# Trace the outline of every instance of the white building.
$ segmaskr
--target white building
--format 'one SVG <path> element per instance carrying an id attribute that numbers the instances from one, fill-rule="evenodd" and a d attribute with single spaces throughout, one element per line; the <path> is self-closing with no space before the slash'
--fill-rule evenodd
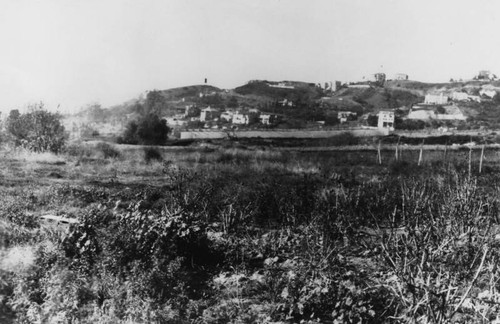
<path id="1" fill-rule="evenodd" d="M 232 123 L 235 124 L 245 125 L 249 124 L 249 116 L 246 114 L 237 113 L 233 115 L 232 119 Z"/>
<path id="2" fill-rule="evenodd" d="M 452 95 L 452 100 L 457 101 L 467 101 L 469 99 L 469 95 L 467 93 L 463 92 L 453 92 Z"/>
<path id="3" fill-rule="evenodd" d="M 259 118 L 260 122 L 261 123 L 265 125 L 269 125 L 277 123 L 280 119 L 280 115 L 274 114 L 260 114 Z"/>
<path id="4" fill-rule="evenodd" d="M 231 122 L 233 118 L 234 113 L 230 111 L 227 111 L 223 112 L 220 116 L 221 119 L 227 121 L 227 122 Z"/>
<path id="5" fill-rule="evenodd" d="M 394 111 L 380 111 L 378 114 L 378 128 L 381 129 L 388 129 L 391 131 L 395 130 L 394 129 L 394 125 L 395 117 Z"/>
<path id="6" fill-rule="evenodd" d="M 163 118 L 169 126 L 182 126 L 186 124 L 187 122 L 187 120 L 183 119 L 183 115 L 179 116 L 176 116 Z"/>
<path id="7" fill-rule="evenodd" d="M 482 90 L 481 89 L 479 93 L 481 96 L 485 96 L 491 98 L 492 98 L 498 93 L 494 90 L 483 89 Z"/>
<path id="8" fill-rule="evenodd" d="M 438 94 L 440 95 L 435 95 L 429 94 L 425 96 L 425 100 L 424 103 L 427 104 L 431 104 L 442 105 L 447 103 L 449 98 L 442 93 Z"/>
<path id="9" fill-rule="evenodd" d="M 395 73 L 394 79 L 397 80 L 401 81 L 402 80 L 408 80 L 409 78 L 408 74 L 401 73 L 397 73 L 396 75 Z"/>

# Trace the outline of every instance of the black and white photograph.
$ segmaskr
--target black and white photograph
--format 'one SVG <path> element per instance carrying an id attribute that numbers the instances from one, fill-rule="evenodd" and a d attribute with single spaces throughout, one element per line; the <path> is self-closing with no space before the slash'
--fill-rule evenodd
<path id="1" fill-rule="evenodd" d="M 0 0 L 0 324 L 355 324 L 402 323 L 417 324 L 500 323 L 500 1 L 483 0 Z"/>

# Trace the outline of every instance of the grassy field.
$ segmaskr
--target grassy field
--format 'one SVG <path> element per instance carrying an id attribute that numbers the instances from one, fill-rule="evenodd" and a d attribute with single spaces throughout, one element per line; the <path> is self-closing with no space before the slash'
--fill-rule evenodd
<path id="1" fill-rule="evenodd" d="M 115 146 L 103 143 L 74 143 L 61 155 L 41 154 L 5 147 L 0 152 L 0 323 L 268 323 L 272 322 L 343 323 L 402 323 L 492 322 L 497 319 L 500 295 L 497 289 L 500 272 L 497 266 L 500 231 L 498 208 L 499 151 L 488 147 L 484 153 L 480 173 L 481 149 L 424 150 L 420 164 L 418 148 L 400 150 L 397 161 L 393 147 L 385 147 L 379 160 L 376 146 L 369 150 L 303 151 L 273 148 L 257 143 L 212 142 L 184 147 L 162 147 Z M 41 220 L 42 215 L 54 215 L 77 219 L 78 225 L 51 224 Z"/>

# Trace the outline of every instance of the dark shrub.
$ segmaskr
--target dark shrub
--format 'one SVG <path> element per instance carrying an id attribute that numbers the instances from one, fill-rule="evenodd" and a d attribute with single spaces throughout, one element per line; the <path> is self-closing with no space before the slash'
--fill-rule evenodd
<path id="1" fill-rule="evenodd" d="M 22 146 L 32 151 L 39 152 L 44 152 L 48 151 L 58 153 L 62 151 L 64 147 L 66 139 L 65 129 L 61 122 L 62 115 L 56 113 L 52 113 L 45 110 L 43 103 L 31 107 L 30 112 L 22 114 L 16 109 L 11 111 L 6 121 L 6 130 L 14 137 L 16 145 Z"/>
<path id="2" fill-rule="evenodd" d="M 116 158 L 120 156 L 120 151 L 115 148 L 111 145 L 107 143 L 101 142 L 96 145 L 96 149 L 104 155 L 102 156 L 106 159 L 111 158 Z"/>
<path id="3" fill-rule="evenodd" d="M 123 136 L 118 137 L 118 143 L 129 144 L 158 145 L 164 145 L 168 137 L 170 130 L 165 121 L 154 114 L 148 114 L 140 119 L 139 121 L 131 121 L 127 126 Z"/>
<path id="4" fill-rule="evenodd" d="M 163 158 L 161 153 L 157 148 L 153 147 L 145 147 L 144 150 L 144 158 L 147 163 L 149 163 L 153 161 L 163 161 Z"/>

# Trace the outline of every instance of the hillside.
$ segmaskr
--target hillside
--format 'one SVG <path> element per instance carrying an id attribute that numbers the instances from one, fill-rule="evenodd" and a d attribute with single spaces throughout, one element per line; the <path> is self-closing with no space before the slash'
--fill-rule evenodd
<path id="1" fill-rule="evenodd" d="M 194 106 L 200 108 L 208 106 L 221 109 L 245 109 L 256 108 L 264 112 L 279 113 L 294 121 L 311 122 L 336 117 L 338 111 L 349 111 L 356 112 L 358 116 L 369 114 L 374 114 L 381 110 L 401 108 L 408 110 L 414 104 L 423 102 L 425 95 L 440 93 L 450 96 L 455 92 L 464 92 L 473 96 L 478 96 L 481 90 L 491 90 L 500 92 L 500 81 L 474 81 L 439 83 L 428 83 L 408 80 L 402 81 L 388 80 L 383 87 L 371 87 L 365 88 L 344 86 L 334 92 L 324 89 L 316 84 L 297 81 L 281 81 L 253 80 L 244 85 L 231 89 L 223 89 L 210 85 L 194 85 L 169 89 L 148 91 L 146 95 L 106 109 L 105 119 L 117 121 L 123 123 L 132 116 L 138 116 L 144 113 L 150 106 L 154 106 L 156 111 L 167 117 L 179 114 L 183 114 L 187 106 Z M 471 122 L 474 121 L 486 126 L 497 124 L 500 120 L 498 116 L 499 107 L 497 103 L 491 99 L 483 98 L 482 103 L 468 102 L 460 102 L 456 103 Z"/>
<path id="2" fill-rule="evenodd" d="M 384 109 L 392 109 L 404 107 L 409 108 L 413 104 L 423 101 L 423 96 L 406 89 L 374 87 L 370 88 L 343 88 L 337 91 L 332 95 L 328 97 L 323 97 L 321 101 L 323 105 L 333 110 L 344 111 L 354 111 L 360 113 L 374 113 Z"/>
<path id="3" fill-rule="evenodd" d="M 188 86 L 169 89 L 165 90 L 160 90 L 167 100 L 181 100 L 182 98 L 186 98 L 197 97 L 201 94 L 205 94 L 220 93 L 222 90 L 216 87 L 209 85 L 191 85 L 193 86 Z"/>
<path id="4" fill-rule="evenodd" d="M 271 100 L 279 100 L 286 99 L 294 101 L 294 100 L 309 101 L 321 98 L 323 91 L 314 84 L 307 83 L 303 82 L 289 81 L 273 82 L 256 80 L 258 81 L 252 81 L 242 86 L 235 88 L 235 93 L 242 95 L 255 95 L 265 97 Z"/>

